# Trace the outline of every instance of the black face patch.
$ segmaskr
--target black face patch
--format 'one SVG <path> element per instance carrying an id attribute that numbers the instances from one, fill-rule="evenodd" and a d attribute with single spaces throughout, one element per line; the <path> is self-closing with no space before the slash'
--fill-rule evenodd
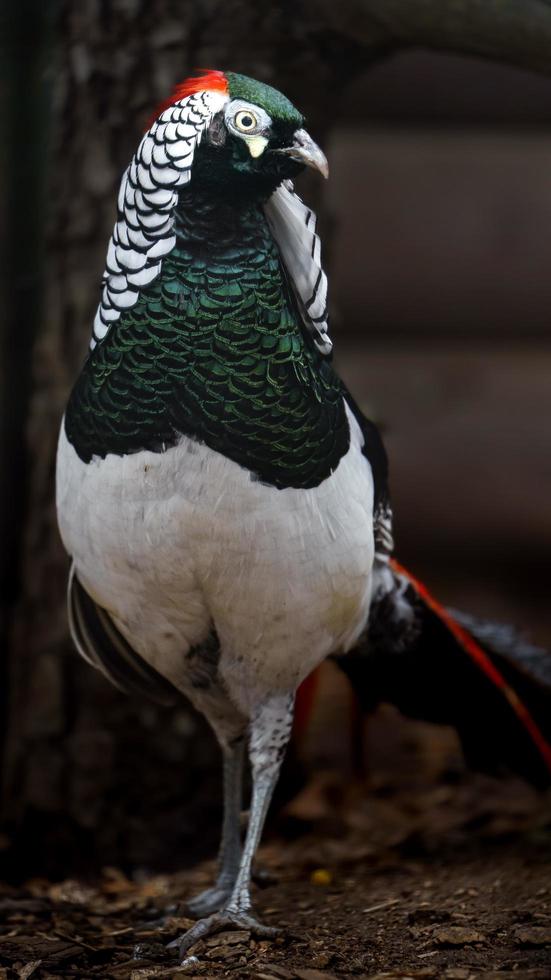
<path id="1" fill-rule="evenodd" d="M 221 148 L 225 145 L 227 137 L 227 132 L 223 110 L 214 116 L 204 138 L 205 142 L 215 147 Z"/>

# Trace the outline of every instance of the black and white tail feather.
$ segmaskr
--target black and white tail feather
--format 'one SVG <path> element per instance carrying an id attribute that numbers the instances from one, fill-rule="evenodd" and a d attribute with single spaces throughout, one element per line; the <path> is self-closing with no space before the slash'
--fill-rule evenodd
<path id="1" fill-rule="evenodd" d="M 283 262 L 289 276 L 305 326 L 312 336 L 319 351 L 325 355 L 331 354 L 332 346 L 328 331 L 328 292 L 327 279 L 321 264 L 321 242 L 316 230 L 317 219 L 315 213 L 307 207 L 295 191 L 291 180 L 285 180 L 266 202 L 264 209 L 270 228 L 279 248 Z"/>

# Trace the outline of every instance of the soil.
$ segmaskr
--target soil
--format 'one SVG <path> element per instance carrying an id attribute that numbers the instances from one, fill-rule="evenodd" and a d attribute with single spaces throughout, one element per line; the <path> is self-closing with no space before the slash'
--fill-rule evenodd
<path id="1" fill-rule="evenodd" d="M 0 956 L 0 980 L 21 980 L 64 977 L 146 980 L 153 978 L 257 978 L 261 980 L 331 980 L 335 978 L 410 978 L 461 980 L 501 978 L 543 980 L 551 979 L 551 802 L 515 780 L 505 782 L 464 774 L 449 781 L 405 790 L 371 780 L 368 793 L 363 781 L 341 781 L 334 772 L 317 775 L 281 817 L 259 856 L 264 872 L 253 896 L 260 919 L 283 930 L 275 941 L 257 941 L 247 932 L 223 932 L 198 944 L 183 965 L 166 945 L 192 924 L 185 912 L 185 900 L 203 888 L 213 876 L 213 861 L 173 874 L 156 875 L 105 868 L 97 881 L 27 881 L 23 887 L 1 887 L 0 906 L 3 922 Z"/>

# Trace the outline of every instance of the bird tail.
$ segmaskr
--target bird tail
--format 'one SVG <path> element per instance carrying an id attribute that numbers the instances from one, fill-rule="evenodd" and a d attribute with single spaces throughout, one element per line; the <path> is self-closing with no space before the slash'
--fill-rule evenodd
<path id="1" fill-rule="evenodd" d="M 368 627 L 355 649 L 337 661 L 349 678 L 363 708 L 369 711 L 382 701 L 393 704 L 406 716 L 455 727 L 461 740 L 467 763 L 474 768 L 489 772 L 510 769 L 541 788 L 551 785 L 551 655 L 546 651 L 529 644 L 510 627 L 481 621 L 465 614 L 444 608 L 414 576 L 395 561 L 377 563 L 376 582 Z"/>

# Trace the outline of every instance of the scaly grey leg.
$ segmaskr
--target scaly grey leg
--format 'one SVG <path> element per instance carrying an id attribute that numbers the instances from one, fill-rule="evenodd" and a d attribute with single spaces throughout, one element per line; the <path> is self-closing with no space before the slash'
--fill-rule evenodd
<path id="1" fill-rule="evenodd" d="M 182 936 L 179 947 L 181 957 L 200 939 L 227 928 L 245 929 L 258 936 L 271 937 L 277 934 L 278 929 L 260 924 L 250 912 L 251 906 L 250 889 L 251 867 L 260 839 L 268 809 L 278 777 L 281 764 L 291 731 L 294 695 L 275 696 L 259 707 L 251 719 L 249 752 L 252 771 L 253 789 L 249 823 L 238 874 L 233 890 L 228 902 L 221 911 L 202 919 Z"/>
<path id="2" fill-rule="evenodd" d="M 223 776 L 224 810 L 221 841 L 218 859 L 218 875 L 214 886 L 206 890 L 187 903 L 187 908 L 191 914 L 198 917 L 210 914 L 223 907 L 232 893 L 239 870 L 241 855 L 240 815 L 242 802 L 242 789 L 244 754 L 244 738 L 240 737 L 230 745 L 222 746 L 223 758 Z"/>

